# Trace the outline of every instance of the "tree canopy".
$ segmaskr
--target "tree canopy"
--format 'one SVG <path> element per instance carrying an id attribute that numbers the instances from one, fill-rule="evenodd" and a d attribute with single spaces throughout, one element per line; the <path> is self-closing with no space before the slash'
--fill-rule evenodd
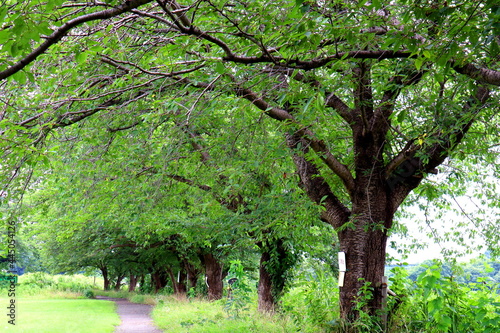
<path id="1" fill-rule="evenodd" d="M 347 268 L 344 285 L 340 290 L 342 315 L 348 320 L 357 316 L 353 301 L 367 282 L 375 295 L 366 308 L 373 314 L 381 307 L 380 286 L 384 268 L 387 237 L 393 228 L 394 214 L 415 189 L 431 188 L 424 180 L 444 169 L 443 163 L 472 156 L 488 164 L 497 162 L 498 142 L 499 28 L 500 6 L 495 2 L 450 1 L 445 3 L 396 1 L 386 4 L 376 1 L 194 1 L 190 2 L 134 0 L 82 3 L 59 1 L 5 1 L 0 13 L 1 31 L 0 97 L 4 104 L 0 117 L 3 190 L 15 195 L 15 187 L 26 188 L 19 175 L 43 161 L 48 169 L 57 154 L 77 171 L 75 183 L 95 184 L 93 195 L 105 194 L 95 208 L 112 213 L 124 209 L 105 202 L 122 176 L 121 186 L 134 183 L 127 219 L 139 219 L 146 208 L 151 214 L 143 224 L 152 229 L 157 220 L 163 225 L 172 217 L 194 207 L 202 221 L 209 211 L 233 215 L 265 214 L 260 199 L 271 203 L 274 196 L 293 198 L 291 206 L 298 210 L 305 196 L 322 210 L 306 213 L 320 218 L 337 231 L 341 251 L 346 252 Z M 163 187 L 171 181 L 189 187 L 189 194 L 166 213 Z M 211 199 L 200 205 L 198 197 L 210 194 Z M 297 230 L 306 230 L 310 224 L 297 224 Z M 146 179 L 142 188 L 132 179 Z M 246 227 L 257 220 L 246 218 Z"/>

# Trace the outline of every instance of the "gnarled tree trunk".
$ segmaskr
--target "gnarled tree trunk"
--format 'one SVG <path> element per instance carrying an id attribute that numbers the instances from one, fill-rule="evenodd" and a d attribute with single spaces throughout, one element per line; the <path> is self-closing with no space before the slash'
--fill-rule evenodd
<path id="1" fill-rule="evenodd" d="M 275 298 L 273 294 L 272 282 L 272 278 L 270 273 L 266 270 L 266 264 L 271 258 L 269 252 L 263 252 L 261 255 L 259 270 L 258 295 L 258 310 L 261 312 L 266 312 L 270 313 L 275 311 Z"/>
<path id="2" fill-rule="evenodd" d="M 215 256 L 210 253 L 202 255 L 202 261 L 205 267 L 206 281 L 208 288 L 208 300 L 217 300 L 222 298 L 223 294 L 223 271 L 222 266 Z"/>

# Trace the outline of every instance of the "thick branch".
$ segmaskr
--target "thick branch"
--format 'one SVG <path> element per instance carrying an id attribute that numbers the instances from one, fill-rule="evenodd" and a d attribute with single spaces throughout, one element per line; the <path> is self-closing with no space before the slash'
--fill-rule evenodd
<path id="1" fill-rule="evenodd" d="M 299 135 L 295 134 L 286 136 L 288 147 L 292 149 L 300 149 L 301 153 L 294 153 L 293 158 L 300 180 L 300 185 L 305 191 L 312 201 L 319 205 L 321 205 L 326 208 L 321 214 L 321 219 L 330 224 L 335 228 L 339 228 L 348 221 L 350 214 L 349 209 L 342 204 L 339 199 L 335 196 L 326 180 L 321 176 L 319 171 L 315 165 L 304 157 L 308 150 L 307 142 Z"/>
<path id="2" fill-rule="evenodd" d="M 292 68 L 310 70 L 324 66 L 335 60 L 354 59 L 374 59 L 378 60 L 400 58 L 408 58 L 412 57 L 412 53 L 408 51 L 377 50 L 373 51 L 356 50 L 358 51 L 343 52 L 321 58 L 318 58 L 310 60 L 288 59 L 276 56 L 271 57 L 266 54 L 260 56 L 246 57 L 245 56 L 229 55 L 223 58 L 224 61 L 247 64 L 262 63 L 278 63 L 282 66 Z"/>
<path id="3" fill-rule="evenodd" d="M 209 191 L 213 188 L 209 187 L 211 186 L 198 184 L 191 180 L 181 176 L 172 174 L 167 174 L 166 176 L 177 181 L 200 189 L 204 191 Z"/>
<path id="4" fill-rule="evenodd" d="M 336 95 L 332 92 L 331 94 L 327 96 L 325 103 L 326 107 L 331 107 L 349 124 L 351 124 L 353 120 L 352 114 L 352 110 Z"/>
<path id="5" fill-rule="evenodd" d="M 464 64 L 466 65 L 455 66 L 453 67 L 458 73 L 466 75 L 480 82 L 495 85 L 500 87 L 500 72 L 498 71 L 485 68 L 476 67 L 475 65 L 471 64 Z"/>
<path id="6" fill-rule="evenodd" d="M 283 109 L 272 106 L 254 92 L 249 89 L 237 86 L 236 91 L 237 95 L 251 102 L 255 106 L 272 118 L 281 121 L 289 121 L 300 129 L 295 133 L 300 135 L 325 163 L 343 182 L 348 192 L 351 193 L 354 188 L 354 180 L 348 168 L 334 157 L 330 152 L 323 141 L 315 139 L 314 133 L 298 123 L 290 113 Z"/>

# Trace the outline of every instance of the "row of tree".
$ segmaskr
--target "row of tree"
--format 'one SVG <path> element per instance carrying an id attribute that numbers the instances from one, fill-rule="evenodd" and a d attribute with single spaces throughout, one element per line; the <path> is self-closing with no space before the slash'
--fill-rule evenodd
<path id="1" fill-rule="evenodd" d="M 340 307 L 343 319 L 357 319 L 356 296 L 369 284 L 373 294 L 365 308 L 373 316 L 382 306 L 382 277 L 384 273 L 387 239 L 395 228 L 394 215 L 413 192 L 436 197 L 427 179 L 455 159 L 471 155 L 486 164 L 496 161 L 498 140 L 499 30 L 500 6 L 494 1 L 411 2 L 403 0 L 385 4 L 378 1 L 191 1 L 137 0 L 78 3 L 59 0 L 14 2 L 7 0 L 0 10 L 0 97 L 4 107 L 0 111 L 2 192 L 13 200 L 30 191 L 41 190 L 32 200 L 37 207 L 47 207 L 37 222 L 50 221 L 47 226 L 60 244 L 78 239 L 92 248 L 92 239 L 108 239 L 105 248 L 131 256 L 145 255 L 153 272 L 161 259 L 148 252 L 161 248 L 188 274 L 191 257 L 204 263 L 206 273 L 222 271 L 207 258 L 221 259 L 229 245 L 248 241 L 261 254 L 261 282 L 282 276 L 298 252 L 295 245 L 321 244 L 324 232 L 314 232 L 318 218 L 336 231 L 340 248 L 346 255 L 347 272 L 340 293 Z M 262 286 L 261 309 L 272 309 L 272 295 L 279 295 L 280 283 Z M 496 172 L 497 165 L 489 165 L 485 173 Z"/>

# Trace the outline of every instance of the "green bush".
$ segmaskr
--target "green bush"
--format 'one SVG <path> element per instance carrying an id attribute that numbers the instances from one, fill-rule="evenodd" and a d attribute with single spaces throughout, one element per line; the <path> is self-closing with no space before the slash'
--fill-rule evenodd
<path id="1" fill-rule="evenodd" d="M 392 314 L 390 327 L 392 332 L 418 332 L 435 333 L 448 332 L 452 333 L 467 332 L 487 333 L 500 332 L 500 298 L 498 285 L 479 280 L 477 283 L 458 282 L 453 276 L 443 276 L 441 264 L 435 263 L 426 268 L 418 277 L 415 283 L 405 278 L 402 270 L 398 270 L 394 276 L 392 289 L 398 294 L 404 296 L 400 305 Z M 393 300 L 392 304 L 396 304 Z"/>
<path id="2" fill-rule="evenodd" d="M 322 265 L 308 269 L 295 278 L 294 283 L 289 292 L 285 294 L 281 300 L 281 307 L 284 313 L 290 315 L 296 325 L 304 328 L 303 332 L 315 332 L 320 328 L 325 331 L 333 331 L 337 324 L 337 320 L 339 316 L 338 307 L 338 282 L 332 271 L 327 267 Z"/>
<path id="3" fill-rule="evenodd" d="M 86 290 L 83 292 L 83 296 L 86 298 L 90 298 L 89 299 L 95 298 L 94 292 L 91 290 Z"/>

